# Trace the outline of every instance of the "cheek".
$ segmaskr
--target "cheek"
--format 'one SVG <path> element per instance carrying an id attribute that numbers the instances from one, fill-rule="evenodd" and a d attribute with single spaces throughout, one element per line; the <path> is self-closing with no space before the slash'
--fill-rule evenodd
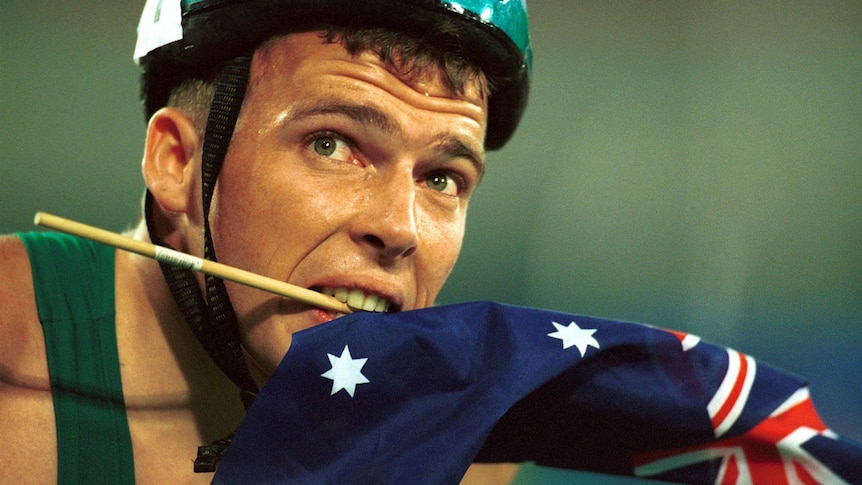
<path id="1" fill-rule="evenodd" d="M 433 304 L 433 303 L 455 264 L 462 246 L 464 231 L 464 219 L 462 217 L 447 224 L 435 224 L 429 223 L 420 225 L 421 235 L 421 243 L 425 248 L 417 253 L 417 280 L 426 299 L 425 306 Z"/>
<path id="2" fill-rule="evenodd" d="M 260 217 L 253 212 L 253 207 L 246 201 L 240 201 L 231 186 L 221 182 L 225 177 L 221 177 L 214 192 L 209 219 L 213 242 L 219 262 L 253 271 L 255 270 L 246 266 L 248 262 L 244 259 L 245 252 L 240 249 L 257 246 L 253 229 Z"/>
<path id="3" fill-rule="evenodd" d="M 210 221 L 218 256 L 225 264 L 242 265 L 243 269 L 255 272 L 265 272 L 267 264 L 275 262 L 269 259 L 276 249 L 284 256 L 288 256 L 290 247 L 298 243 L 299 235 L 307 234 L 303 222 L 302 197 L 290 191 L 290 184 L 277 182 L 277 176 L 260 176 L 252 172 L 240 180 L 227 171 L 219 179 L 210 217 Z"/>

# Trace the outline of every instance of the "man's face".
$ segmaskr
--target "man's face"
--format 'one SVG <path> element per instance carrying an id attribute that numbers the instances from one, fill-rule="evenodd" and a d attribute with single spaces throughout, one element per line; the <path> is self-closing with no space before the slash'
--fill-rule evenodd
<path id="1" fill-rule="evenodd" d="M 214 195 L 210 221 L 215 249 L 221 262 L 304 287 L 352 292 L 370 306 L 390 306 L 390 310 L 409 310 L 432 305 L 460 251 L 469 197 L 481 178 L 484 160 L 483 147 L 487 108 L 477 81 L 469 85 L 463 96 L 450 93 L 435 73 L 406 83 L 370 52 L 353 57 L 339 44 L 325 44 L 315 32 L 282 37 L 255 54 L 249 88 Z M 292 333 L 332 320 L 333 314 L 241 285 L 227 284 L 240 324 L 243 341 L 259 380 L 269 377 L 288 349 Z"/>

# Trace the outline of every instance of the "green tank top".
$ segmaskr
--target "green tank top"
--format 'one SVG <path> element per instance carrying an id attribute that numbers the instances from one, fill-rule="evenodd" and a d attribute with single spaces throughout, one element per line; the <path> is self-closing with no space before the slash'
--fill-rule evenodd
<path id="1" fill-rule="evenodd" d="M 23 233 L 18 235 L 25 243 L 31 263 L 37 307 L 44 332 L 56 422 L 58 455 L 58 484 L 104 483 L 117 484 L 134 483 L 134 465 L 131 442 L 122 390 L 115 326 L 114 269 L 114 248 L 75 237 L 56 233 Z"/>

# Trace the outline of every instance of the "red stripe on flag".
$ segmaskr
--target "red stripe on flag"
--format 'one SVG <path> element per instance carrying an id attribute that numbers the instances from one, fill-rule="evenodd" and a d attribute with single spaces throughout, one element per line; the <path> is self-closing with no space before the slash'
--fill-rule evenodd
<path id="1" fill-rule="evenodd" d="M 717 429 L 721 423 L 725 420 L 733 408 L 740 396 L 742 392 L 748 370 L 748 362 L 744 355 L 740 353 L 735 353 L 736 357 L 739 358 L 740 366 L 734 384 L 730 393 L 712 419 L 712 423 L 713 429 Z"/>
<path id="2" fill-rule="evenodd" d="M 739 469 L 736 457 L 732 454 L 728 459 L 726 465 L 723 476 L 721 480 L 721 485 L 736 485 L 739 477 Z"/>
<path id="3" fill-rule="evenodd" d="M 681 342 L 685 339 L 688 334 L 678 331 L 670 329 L 665 329 L 662 329 L 672 334 Z"/>

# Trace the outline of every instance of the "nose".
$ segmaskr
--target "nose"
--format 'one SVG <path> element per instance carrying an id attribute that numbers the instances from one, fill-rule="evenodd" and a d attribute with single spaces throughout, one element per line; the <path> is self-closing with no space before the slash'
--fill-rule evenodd
<path id="1" fill-rule="evenodd" d="M 412 255 L 416 250 L 419 240 L 416 216 L 416 195 L 412 173 L 405 172 L 387 177 L 368 187 L 361 212 L 354 221 L 352 238 L 359 244 L 371 249 L 386 261 L 392 261 Z"/>

